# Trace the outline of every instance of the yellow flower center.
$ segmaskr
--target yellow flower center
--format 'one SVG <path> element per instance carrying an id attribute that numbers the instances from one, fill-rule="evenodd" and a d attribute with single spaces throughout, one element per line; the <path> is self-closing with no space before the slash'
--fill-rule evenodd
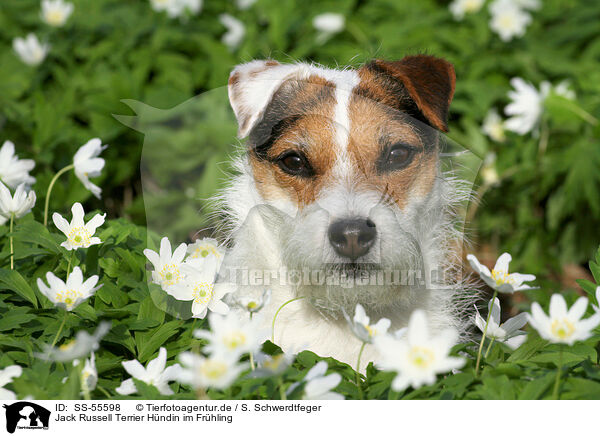
<path id="1" fill-rule="evenodd" d="M 46 13 L 46 22 L 51 25 L 55 26 L 59 26 L 63 24 L 64 23 L 64 19 L 65 17 L 63 12 L 59 10 L 51 10 Z"/>
<path id="2" fill-rule="evenodd" d="M 283 354 L 279 354 L 279 355 L 273 357 L 269 360 L 268 360 L 263 363 L 263 367 L 269 369 L 273 371 L 275 371 L 281 366 L 283 359 L 284 355 Z"/>
<path id="3" fill-rule="evenodd" d="M 247 338 L 243 331 L 237 331 L 231 332 L 227 335 L 223 337 L 223 342 L 226 347 L 231 350 L 234 350 L 246 344 Z"/>
<path id="4" fill-rule="evenodd" d="M 569 338 L 575 331 L 575 327 L 572 322 L 565 318 L 560 319 L 554 319 L 551 324 L 551 331 L 554 336 L 562 340 Z"/>
<path id="5" fill-rule="evenodd" d="M 220 259 L 221 255 L 215 247 L 211 245 L 205 245 L 203 246 L 198 246 L 191 255 L 190 257 L 193 258 L 204 258 L 210 255 L 211 254 Z"/>
<path id="6" fill-rule="evenodd" d="M 72 309 L 74 305 L 78 299 L 83 297 L 83 294 L 81 292 L 74 290 L 70 289 L 63 292 L 56 293 L 56 297 L 57 301 L 66 305 L 68 310 Z"/>
<path id="7" fill-rule="evenodd" d="M 433 363 L 434 359 L 434 354 L 431 349 L 422 347 L 414 346 L 409 352 L 409 360 L 416 366 L 422 369 L 426 369 Z"/>
<path id="8" fill-rule="evenodd" d="M 66 343 L 59 346 L 59 349 L 62 351 L 67 351 L 72 348 L 73 348 L 76 342 L 77 341 L 73 340 L 71 341 Z"/>
<path id="9" fill-rule="evenodd" d="M 464 8 L 465 12 L 474 12 L 478 11 L 481 6 L 481 1 L 479 0 L 469 0 L 464 3 Z"/>
<path id="10" fill-rule="evenodd" d="M 172 264 L 168 264 L 163 266 L 162 270 L 159 273 L 162 283 L 166 286 L 170 286 L 175 284 L 179 282 L 181 278 L 181 274 L 177 265 Z"/>
<path id="11" fill-rule="evenodd" d="M 207 359 L 200 368 L 200 372 L 207 378 L 213 380 L 221 378 L 227 371 L 227 366 L 223 362 Z"/>
<path id="12" fill-rule="evenodd" d="M 497 270 L 493 269 L 491 273 L 492 277 L 493 278 L 497 285 L 508 284 L 512 284 L 514 281 L 509 275 L 507 272 Z"/>
<path id="13" fill-rule="evenodd" d="M 74 247 L 81 247 L 85 248 L 89 247 L 91 242 L 91 238 L 92 234 L 84 227 L 73 227 L 69 232 L 67 236 L 69 244 Z"/>
<path id="14" fill-rule="evenodd" d="M 515 29 L 516 25 L 516 23 L 513 16 L 508 14 L 503 14 L 499 19 L 499 21 L 500 27 L 509 30 Z"/>
<path id="15" fill-rule="evenodd" d="M 212 297 L 213 293 L 213 285 L 209 283 L 205 282 L 200 282 L 193 288 L 193 292 L 192 294 L 194 298 L 194 303 L 204 304 L 202 305 L 208 304 Z"/>
<path id="16" fill-rule="evenodd" d="M 369 335 L 369 337 L 373 337 L 377 335 L 377 331 L 370 326 L 365 324 L 364 326 L 367 331 Z"/>

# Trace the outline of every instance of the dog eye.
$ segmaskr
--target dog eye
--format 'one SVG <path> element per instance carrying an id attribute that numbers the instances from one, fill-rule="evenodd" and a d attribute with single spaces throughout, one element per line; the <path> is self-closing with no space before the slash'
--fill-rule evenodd
<path id="1" fill-rule="evenodd" d="M 382 172 L 393 171 L 402 169 L 408 166 L 412 161 L 417 151 L 414 147 L 404 144 L 395 144 L 383 153 L 378 163 L 378 169 Z"/>
<path id="2" fill-rule="evenodd" d="M 280 157 L 278 158 L 277 162 L 280 168 L 285 172 L 291 175 L 299 176 L 304 177 L 310 177 L 313 173 L 312 169 L 305 156 L 295 151 L 291 151 L 286 153 L 285 153 Z"/>

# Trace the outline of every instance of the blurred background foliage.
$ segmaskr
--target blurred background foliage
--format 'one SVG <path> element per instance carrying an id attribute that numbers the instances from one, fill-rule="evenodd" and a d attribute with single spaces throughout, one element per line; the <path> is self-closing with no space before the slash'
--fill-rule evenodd
<path id="1" fill-rule="evenodd" d="M 111 146 L 102 154 L 108 162 L 101 178 L 94 182 L 103 187 L 103 200 L 93 199 L 81 184 L 64 177 L 54 189 L 51 210 L 65 210 L 75 201 L 86 202 L 86 210 L 97 208 L 144 226 L 146 209 L 188 202 L 182 216 L 163 216 L 180 230 L 198 230 L 212 226 L 202 202 L 224 184 L 228 158 L 237 144 L 224 88 L 230 71 L 236 64 L 267 56 L 281 61 L 310 60 L 329 66 L 359 64 L 373 58 L 398 59 L 408 54 L 427 53 L 449 59 L 456 67 L 457 87 L 451 110 L 449 137 L 483 158 L 493 151 L 497 157 L 495 168 L 501 181 L 479 190 L 481 201 L 468 227 L 477 257 L 492 263 L 500 252 L 508 251 L 514 256 L 514 269 L 540 275 L 545 291 L 576 286 L 573 279 L 587 277 L 586 264 L 600 242 L 600 140 L 600 126 L 582 120 L 558 101 L 549 100 L 542 121 L 548 130 L 547 145 L 540 147 L 540 137 L 508 133 L 505 143 L 492 142 L 481 130 L 482 121 L 492 107 L 502 113 L 513 76 L 535 84 L 568 80 L 577 96 L 576 104 L 598 118 L 600 114 L 600 3 L 591 1 L 547 0 L 533 14 L 524 36 L 505 43 L 490 29 L 487 8 L 456 21 L 449 10 L 449 0 L 402 1 L 382 0 L 302 1 L 260 0 L 244 11 L 231 2 L 206 0 L 199 15 L 176 20 L 153 10 L 146 0 L 72 0 L 76 10 L 63 28 L 52 28 L 41 23 L 38 0 L 0 0 L 0 141 L 13 140 L 18 156 L 36 160 L 38 205 L 34 215 L 40 217 L 45 187 L 54 173 L 69 163 L 78 147 L 94 136 Z M 142 107 L 142 101 L 153 121 L 152 149 L 169 168 L 181 168 L 181 173 L 203 171 L 203 176 L 174 196 L 156 196 L 144 207 L 143 191 L 161 185 L 160 171 L 154 171 L 143 190 L 140 165 L 145 139 L 138 119 L 113 117 L 138 115 Z M 13 38 L 33 32 L 52 45 L 47 59 L 35 69 L 22 63 L 11 48 Z M 326 40 L 319 40 L 311 19 L 324 12 L 342 13 L 346 18 L 345 29 Z M 220 41 L 226 30 L 217 17 L 222 13 L 229 13 L 245 24 L 246 34 L 238 49 L 231 49 Z M 200 112 L 209 118 L 201 122 L 193 116 Z M 191 99 L 210 90 L 207 99 Z M 197 146 L 214 142 L 214 148 Z M 174 129 L 182 124 L 192 128 Z M 173 155 L 183 156 L 173 163 Z"/>

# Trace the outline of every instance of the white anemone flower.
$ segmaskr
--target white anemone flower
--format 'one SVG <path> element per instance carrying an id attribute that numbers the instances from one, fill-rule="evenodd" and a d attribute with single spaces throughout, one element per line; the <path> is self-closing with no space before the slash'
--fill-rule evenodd
<path id="1" fill-rule="evenodd" d="M 363 342 L 371 344 L 376 336 L 386 334 L 391 324 L 390 320 L 386 318 L 381 318 L 377 323 L 370 325 L 370 319 L 367 315 L 362 305 L 358 304 L 357 303 L 353 320 L 343 311 L 347 322 L 355 336 Z"/>
<path id="2" fill-rule="evenodd" d="M 535 275 L 515 273 L 509 273 L 509 264 L 513 257 L 508 253 L 504 253 L 498 258 L 494 267 L 491 272 L 486 266 L 481 264 L 473 254 L 467 255 L 467 259 L 474 271 L 478 273 L 482 280 L 493 289 L 501 293 L 512 293 L 523 290 L 536 289 L 528 285 L 522 284 L 536 279 Z"/>
<path id="3" fill-rule="evenodd" d="M 19 218 L 29 213 L 35 204 L 36 200 L 36 196 L 34 191 L 25 192 L 25 184 L 21 184 L 17 187 L 13 196 L 11 196 L 9 189 L 0 181 L 0 216 L 9 219 L 12 217 Z"/>
<path id="4" fill-rule="evenodd" d="M 65 283 L 51 272 L 46 272 L 46 278 L 50 286 L 46 285 L 41 278 L 37 278 L 37 284 L 40 291 L 43 294 L 53 303 L 58 307 L 62 307 L 69 311 L 71 311 L 84 301 L 93 295 L 102 285 L 96 286 L 99 276 L 94 275 L 84 281 L 82 273 L 80 268 L 77 265 L 69 275 Z"/>
<path id="5" fill-rule="evenodd" d="M 84 365 L 81 371 L 81 376 L 82 382 L 86 384 L 89 391 L 93 391 L 97 385 L 98 377 L 98 373 L 96 368 L 95 359 L 95 355 L 92 350 L 90 357 L 85 360 Z M 73 366 L 78 366 L 80 362 L 77 358 L 73 362 Z"/>
<path id="6" fill-rule="evenodd" d="M 235 2 L 238 9 L 242 10 L 246 10 L 250 8 L 257 0 L 236 0 L 236 2 Z"/>
<path id="7" fill-rule="evenodd" d="M 22 368 L 17 365 L 11 365 L 1 370 L 0 371 L 0 400 L 14 400 L 17 398 L 14 392 L 7 390 L 4 386 L 12 382 L 13 379 L 21 376 L 22 372 Z"/>
<path id="8" fill-rule="evenodd" d="M 42 0 L 42 19 L 49 25 L 55 27 L 62 27 L 66 22 L 73 11 L 74 7 L 72 3 L 65 2 L 62 0 Z"/>
<path id="9" fill-rule="evenodd" d="M 504 121 L 495 109 L 490 109 L 487 114 L 483 122 L 482 127 L 482 131 L 489 137 L 493 140 L 497 142 L 504 142 L 506 138 L 505 131 Z"/>
<path id="10" fill-rule="evenodd" d="M 232 297 L 233 303 L 236 306 L 250 314 L 258 313 L 260 311 L 267 305 L 268 305 L 271 299 L 272 291 L 269 289 L 264 289 L 262 295 L 258 296 L 259 295 L 235 295 Z"/>
<path id="11" fill-rule="evenodd" d="M 424 385 L 429 385 L 435 383 L 437 374 L 443 374 L 460 368 L 465 364 L 465 359 L 449 356 L 450 349 L 455 345 L 459 334 L 453 329 L 446 329 L 436 336 L 430 336 L 426 315 L 422 310 L 415 310 L 411 315 L 405 336 L 398 340 L 388 335 L 379 336 L 374 342 L 382 357 L 381 368 L 390 371 L 395 371 L 397 375 L 392 382 L 392 389 L 396 391 L 402 391 L 410 386 L 416 389 Z"/>
<path id="12" fill-rule="evenodd" d="M 484 3 L 484 0 L 455 0 L 448 6 L 451 12 L 456 20 L 462 20 L 466 14 L 475 13 L 479 11 L 482 7 Z"/>
<path id="13" fill-rule="evenodd" d="M 84 219 L 85 214 L 82 205 L 77 202 L 72 205 L 72 220 L 70 223 L 58 213 L 54 213 L 52 217 L 55 225 L 60 231 L 64 233 L 68 239 L 60 245 L 69 250 L 76 250 L 79 248 L 87 248 L 92 245 L 100 244 L 102 242 L 99 237 L 93 236 L 98 227 L 104 224 L 106 213 L 103 215 L 97 214 L 85 224 Z"/>
<path id="14" fill-rule="evenodd" d="M 600 287 L 599 285 L 596 289 L 595 293 L 596 301 L 598 304 L 598 306 L 592 304 L 593 309 L 597 312 L 600 312 Z"/>
<path id="15" fill-rule="evenodd" d="M 514 349 L 518 348 L 526 338 L 526 332 L 520 330 L 527 322 L 527 313 L 521 313 L 501 323 L 501 310 L 500 303 L 498 298 L 494 298 L 494 300 L 490 300 L 488 307 L 488 312 L 490 315 L 489 323 L 486 332 L 486 336 L 499 342 L 506 343 L 510 348 Z M 486 319 L 481 316 L 476 306 L 476 313 L 474 322 L 482 333 L 485 329 Z"/>
<path id="16" fill-rule="evenodd" d="M 214 313 L 209 316 L 210 331 L 206 330 L 198 330 L 194 331 L 194 337 L 208 340 L 209 344 L 205 346 L 205 350 L 214 354 L 231 355 L 239 356 L 246 353 L 255 353 L 259 351 L 261 344 L 268 338 L 268 331 L 259 326 L 259 318 L 255 318 L 243 320 L 234 312 L 230 312 L 224 316 Z"/>
<path id="17" fill-rule="evenodd" d="M 222 300 L 228 291 L 223 287 L 219 287 L 215 290 L 216 266 L 217 260 L 213 257 L 209 257 L 195 264 L 193 262 L 183 263 L 180 268 L 184 278 L 170 288 L 170 293 L 175 299 L 186 301 L 192 300 L 192 306 L 191 310 L 194 318 L 204 319 L 209 310 L 214 313 L 227 314 L 230 308 Z"/>
<path id="18" fill-rule="evenodd" d="M 244 24 L 239 20 L 232 16 L 228 14 L 220 14 L 219 19 L 222 25 L 226 27 L 227 31 L 222 37 L 222 42 L 232 50 L 235 50 L 241 43 L 244 38 L 246 31 Z"/>
<path id="19" fill-rule="evenodd" d="M 344 15 L 337 13 L 324 13 L 318 15 L 314 17 L 312 23 L 314 28 L 318 31 L 324 34 L 330 35 L 341 32 L 345 26 L 345 19 Z"/>
<path id="20" fill-rule="evenodd" d="M 15 145 L 10 141 L 6 140 L 0 149 L 0 181 L 7 185 L 11 189 L 16 189 L 17 185 L 24 184 L 29 187 L 34 183 L 36 179 L 28 174 L 35 166 L 35 162 L 30 159 L 19 159 L 15 152 Z"/>
<path id="21" fill-rule="evenodd" d="M 188 257 L 187 259 L 203 259 L 209 257 L 214 257 L 218 260 L 217 266 L 221 266 L 220 265 L 223 259 L 225 253 L 224 249 L 220 247 L 218 241 L 212 238 L 205 238 L 201 239 L 197 239 L 194 243 L 188 245 L 187 249 Z"/>
<path id="22" fill-rule="evenodd" d="M 103 321 L 98 326 L 95 332 L 91 335 L 86 331 L 81 331 L 77 332 L 75 339 L 65 343 L 57 347 L 53 347 L 45 345 L 43 353 L 36 353 L 36 357 L 49 361 L 64 362 L 71 361 L 82 358 L 88 355 L 99 348 L 99 344 L 102 338 L 107 334 L 111 327 L 111 323 Z"/>
<path id="23" fill-rule="evenodd" d="M 494 186 L 500 183 L 500 178 L 496 169 L 496 153 L 490 152 L 485 156 L 481 170 L 481 175 L 484 185 L 489 186 Z"/>
<path id="24" fill-rule="evenodd" d="M 524 135 L 535 130 L 541 118 L 543 110 L 543 103 L 550 89 L 549 85 L 546 81 L 539 92 L 532 84 L 526 82 L 521 78 L 515 76 L 510 82 L 514 89 L 508 93 L 511 103 L 506 106 L 504 111 L 506 115 L 511 116 L 504 123 L 505 128 L 518 134 Z"/>
<path id="25" fill-rule="evenodd" d="M 183 384 L 188 385 L 195 389 L 202 389 L 213 388 L 222 390 L 227 388 L 236 380 L 240 373 L 248 368 L 248 364 L 239 364 L 236 356 L 230 355 L 214 354 L 206 357 L 190 352 L 183 352 L 179 356 L 182 368 L 177 377 L 178 381 Z"/>
<path id="26" fill-rule="evenodd" d="M 161 240 L 159 253 L 149 249 L 145 249 L 143 253 L 153 265 L 154 269 L 152 272 L 153 283 L 159 284 L 168 294 L 176 297 L 176 292 L 173 287 L 183 281 L 184 275 L 181 270 L 187 247 L 185 243 L 180 244 L 172 254 L 171 243 L 167 237 L 163 237 Z"/>
<path id="27" fill-rule="evenodd" d="M 592 330 L 600 324 L 600 313 L 596 313 L 587 319 L 581 319 L 587 309 L 588 301 L 587 297 L 580 297 L 569 310 L 564 298 L 561 294 L 553 294 L 550 301 L 549 316 L 546 315 L 538 303 L 534 302 L 531 307 L 531 315 L 528 315 L 528 319 L 531 326 L 535 328 L 541 337 L 553 343 L 561 343 L 572 345 L 578 341 L 582 341 L 588 338 L 592 335 Z"/>
<path id="28" fill-rule="evenodd" d="M 122 362 L 122 364 L 128 374 L 133 377 L 122 381 L 120 386 L 115 389 L 118 394 L 123 395 L 130 395 L 137 392 L 133 378 L 137 379 L 155 387 L 163 395 L 171 395 L 174 393 L 169 386 L 169 382 L 176 380 L 181 372 L 181 367 L 178 363 L 166 368 L 167 352 L 165 348 L 161 346 L 158 356 L 154 359 L 148 362 L 145 368 L 139 361 L 133 360 Z"/>
<path id="29" fill-rule="evenodd" d="M 492 17 L 490 21 L 490 28 L 499 35 L 501 40 L 507 42 L 516 37 L 524 36 L 526 28 L 532 20 L 531 15 L 512 0 L 495 0 L 490 6 L 490 12 Z"/>
<path id="30" fill-rule="evenodd" d="M 259 368 L 252 372 L 252 376 L 259 377 L 268 377 L 280 375 L 292 364 L 296 357 L 295 353 L 286 352 L 273 356 L 260 353 L 256 356 L 256 361 Z"/>
<path id="31" fill-rule="evenodd" d="M 107 148 L 107 145 L 102 145 L 102 141 L 98 138 L 93 138 L 79 148 L 75 155 L 74 154 L 73 162 L 75 174 L 82 183 L 92 194 L 98 198 L 101 196 L 101 188 L 92 183 L 89 179 L 89 177 L 97 177 L 101 175 L 101 172 L 105 164 L 105 159 L 98 157 L 103 150 Z"/>
<path id="32" fill-rule="evenodd" d="M 344 395 L 330 391 L 338 386 L 342 379 L 340 375 L 336 373 L 325 375 L 328 368 L 326 361 L 320 361 L 309 370 L 303 380 L 306 383 L 304 387 L 304 393 L 301 399 L 308 400 L 344 400 Z"/>
<path id="33" fill-rule="evenodd" d="M 48 54 L 50 47 L 47 43 L 41 43 L 35 34 L 29 33 L 26 38 L 22 38 L 18 37 L 13 40 L 13 49 L 24 63 L 31 66 L 36 66 L 42 63 Z"/>

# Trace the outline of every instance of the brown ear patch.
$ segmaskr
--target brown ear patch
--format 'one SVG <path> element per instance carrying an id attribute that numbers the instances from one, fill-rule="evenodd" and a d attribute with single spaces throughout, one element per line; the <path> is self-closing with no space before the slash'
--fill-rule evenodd
<path id="1" fill-rule="evenodd" d="M 398 100 L 391 106 L 403 110 L 407 107 L 406 96 L 412 100 L 427 123 L 442 131 L 447 132 L 447 119 L 450 103 L 453 97 L 455 88 L 455 73 L 452 64 L 442 59 L 426 55 L 408 56 L 399 61 L 388 61 L 376 60 L 363 67 L 359 72 L 362 79 L 361 83 L 365 83 L 369 89 L 363 91 L 366 97 L 370 93 L 385 105 L 391 100 Z M 380 85 L 378 91 L 376 86 L 368 86 L 369 82 Z M 381 96 L 382 92 L 387 95 Z"/>

